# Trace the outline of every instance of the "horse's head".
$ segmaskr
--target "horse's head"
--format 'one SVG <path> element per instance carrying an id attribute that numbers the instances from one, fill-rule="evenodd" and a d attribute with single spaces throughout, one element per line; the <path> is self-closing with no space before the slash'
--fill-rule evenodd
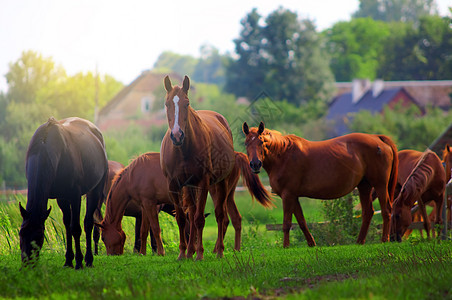
<path id="1" fill-rule="evenodd" d="M 50 213 L 51 207 L 47 210 L 41 215 L 36 217 L 31 215 L 31 213 L 24 209 L 20 203 L 19 204 L 20 210 L 23 220 L 19 234 L 20 240 L 21 258 L 23 263 L 28 263 L 30 259 L 35 258 L 35 259 L 39 256 L 39 252 L 43 245 L 44 239 L 44 232 L 45 228 L 44 224 Z"/>
<path id="2" fill-rule="evenodd" d="M 393 209 L 391 219 L 391 230 L 390 241 L 396 241 L 401 242 L 403 236 L 408 228 L 412 222 L 411 206 L 406 204 L 404 200 L 404 194 L 406 194 L 406 191 L 402 189 L 402 190 L 398 196 L 394 201 Z"/>
<path id="3" fill-rule="evenodd" d="M 263 122 L 260 122 L 258 129 L 254 127 L 250 129 L 245 121 L 242 128 L 246 136 L 245 140 L 245 144 L 251 168 L 254 173 L 259 173 L 262 166 L 265 155 L 265 151 L 264 138 L 262 134 L 264 131 L 265 127 Z"/>
<path id="4" fill-rule="evenodd" d="M 124 250 L 124 246 L 126 238 L 126 236 L 123 230 L 119 228 L 119 229 L 114 226 L 105 225 L 103 222 L 99 225 L 102 229 L 102 241 L 105 243 L 107 255 L 122 255 Z"/>
<path id="5" fill-rule="evenodd" d="M 167 92 L 166 96 L 165 105 L 167 117 L 169 128 L 171 132 L 170 135 L 172 141 L 175 146 L 180 146 L 183 142 L 185 134 L 184 132 L 187 122 L 189 106 L 188 91 L 190 86 L 190 82 L 189 78 L 185 75 L 182 88 L 178 86 L 172 86 L 169 76 L 166 76 L 164 80 L 164 85 Z"/>

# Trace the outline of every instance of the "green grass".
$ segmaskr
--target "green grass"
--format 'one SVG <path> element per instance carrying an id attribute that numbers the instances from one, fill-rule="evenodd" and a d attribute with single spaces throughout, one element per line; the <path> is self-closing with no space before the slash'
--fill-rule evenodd
<path id="1" fill-rule="evenodd" d="M 9 203 L 0 202 L 0 298 L 102 299 L 132 298 L 141 299 L 174 299 L 219 298 L 230 297 L 308 299 L 342 299 L 346 298 L 363 299 L 442 299 L 451 298 L 452 262 L 452 242 L 428 241 L 415 237 L 401 243 L 378 243 L 379 233 L 369 232 L 371 242 L 363 246 L 351 245 L 307 247 L 299 229 L 291 233 L 291 247 L 287 249 L 282 248 L 282 232 L 265 231 L 265 222 L 282 223 L 282 211 L 279 202 L 274 210 L 265 210 L 256 203 L 252 203 L 246 193 L 238 194 L 237 203 L 243 216 L 242 251 L 233 252 L 233 229 L 230 225 L 225 241 L 225 258 L 218 260 L 212 252 L 216 236 L 216 223 L 213 215 L 207 218 L 204 237 L 205 257 L 203 261 L 186 260 L 177 262 L 178 242 L 177 226 L 174 219 L 164 214 L 160 214 L 165 244 L 166 256 L 162 257 L 150 254 L 143 256 L 132 253 L 134 219 L 126 217 L 122 223 L 127 236 L 125 254 L 121 256 L 106 256 L 104 247 L 101 242 L 100 255 L 94 258 L 94 267 L 77 271 L 63 267 L 65 248 L 61 213 L 54 200 L 49 201 L 53 208 L 49 219 L 46 223 L 46 240 L 37 265 L 33 268 L 21 268 L 18 234 L 21 221 L 17 201 L 25 202 L 23 197 L 18 197 Z M 308 222 L 322 221 L 321 201 L 310 200 L 302 204 Z M 317 242 L 322 234 L 322 229 L 311 229 Z"/>

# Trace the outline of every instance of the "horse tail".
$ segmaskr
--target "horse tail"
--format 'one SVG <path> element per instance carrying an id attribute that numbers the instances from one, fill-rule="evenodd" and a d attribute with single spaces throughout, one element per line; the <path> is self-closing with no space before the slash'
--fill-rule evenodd
<path id="1" fill-rule="evenodd" d="M 256 198 L 259 203 L 265 207 L 274 207 L 273 201 L 271 195 L 265 188 L 259 178 L 257 174 L 252 173 L 249 163 L 248 157 L 243 153 L 239 152 L 235 152 L 235 158 L 236 164 L 240 167 L 242 175 L 243 180 L 251 195 L 253 199 Z"/>
<path id="2" fill-rule="evenodd" d="M 397 148 L 394 142 L 388 137 L 383 135 L 379 135 L 380 140 L 381 140 L 386 144 L 391 147 L 393 155 L 392 166 L 388 187 L 389 196 L 389 200 L 391 207 L 394 200 L 394 196 L 395 190 L 397 184 L 398 168 L 398 153 Z"/>

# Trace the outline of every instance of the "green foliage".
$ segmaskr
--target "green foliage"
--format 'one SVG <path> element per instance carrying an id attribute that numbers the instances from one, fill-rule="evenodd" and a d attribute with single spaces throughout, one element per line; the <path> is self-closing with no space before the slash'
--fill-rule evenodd
<path id="1" fill-rule="evenodd" d="M 390 34 L 388 24 L 381 21 L 375 21 L 370 18 L 357 18 L 347 22 L 338 22 L 324 32 L 327 40 L 327 48 L 331 56 L 331 61 L 330 65 L 337 81 L 351 81 L 355 78 L 368 78 L 372 80 L 376 78 L 378 69 L 380 65 L 379 61 L 383 48 L 384 43 Z"/>
<path id="2" fill-rule="evenodd" d="M 299 20 L 297 14 L 281 7 L 265 17 L 265 25 L 260 25 L 261 17 L 255 8 L 241 20 L 242 28 L 239 38 L 234 40 L 237 59 L 230 57 L 226 69 L 226 80 L 225 91 L 230 92 L 238 96 L 244 96 L 252 100 L 263 91 L 275 101 L 285 100 L 296 105 L 312 101 L 326 101 L 331 94 L 333 78 L 328 66 L 328 57 L 322 47 L 323 39 L 318 35 L 312 22 L 308 20 Z"/>
<path id="3" fill-rule="evenodd" d="M 399 150 L 406 149 L 411 149 L 420 151 L 424 151 L 450 124 L 450 113 L 446 113 L 438 108 L 428 108 L 426 114 L 421 117 L 418 108 L 413 105 L 407 108 L 403 108 L 399 106 L 392 109 L 385 108 L 383 114 L 372 114 L 367 111 L 362 111 L 356 114 L 353 120 L 349 125 L 350 129 L 353 131 L 378 134 L 384 134 L 390 136 L 396 144 Z"/>
<path id="4" fill-rule="evenodd" d="M 394 23 L 390 25 L 390 29 L 391 33 L 384 43 L 384 49 L 380 58 L 380 65 L 378 69 L 378 77 L 387 80 L 442 80 L 452 78 L 452 58 L 450 55 L 450 50 L 452 43 L 452 31 L 449 18 L 441 18 L 437 16 L 427 16 L 420 19 L 418 25 L 414 27 L 410 24 Z"/>
<path id="5" fill-rule="evenodd" d="M 154 69 L 163 71 L 166 70 L 170 70 L 175 72 L 181 75 L 192 74 L 194 71 L 197 63 L 197 59 L 189 55 L 182 55 L 169 51 L 163 51 L 159 56 L 156 61 L 154 65 Z"/>
<path id="6" fill-rule="evenodd" d="M 417 22 L 421 17 L 437 13 L 437 8 L 435 0 L 424 0 L 420 1 L 416 0 L 360 0 L 359 10 L 354 13 L 354 17 L 370 17 L 375 20 L 379 20 L 387 22 Z"/>

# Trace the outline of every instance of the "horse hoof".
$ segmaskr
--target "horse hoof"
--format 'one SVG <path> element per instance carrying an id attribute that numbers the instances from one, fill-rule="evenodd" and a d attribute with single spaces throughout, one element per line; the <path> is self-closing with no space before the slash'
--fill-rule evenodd
<path id="1" fill-rule="evenodd" d="M 224 254 L 219 252 L 218 252 L 216 256 L 218 258 L 224 258 Z"/>
<path id="2" fill-rule="evenodd" d="M 203 259 L 203 255 L 197 255 L 196 259 L 194 260 L 198 261 L 202 261 Z"/>
<path id="3" fill-rule="evenodd" d="M 74 268 L 73 264 L 71 263 L 65 263 L 63 267 L 68 268 Z"/>
<path id="4" fill-rule="evenodd" d="M 75 270 L 79 270 L 83 269 L 83 265 L 76 265 Z"/>

